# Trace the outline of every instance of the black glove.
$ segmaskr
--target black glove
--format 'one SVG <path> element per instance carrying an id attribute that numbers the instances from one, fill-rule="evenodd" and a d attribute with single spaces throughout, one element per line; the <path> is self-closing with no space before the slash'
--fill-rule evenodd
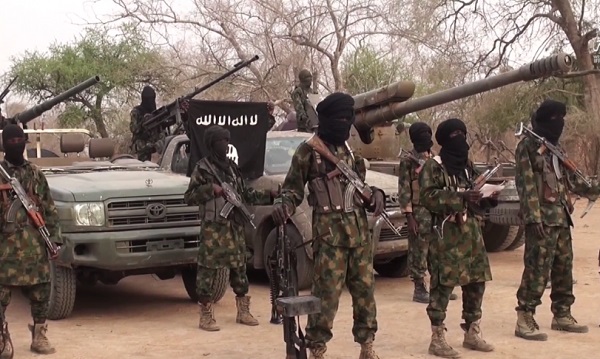
<path id="1" fill-rule="evenodd" d="M 273 205 L 272 217 L 276 225 L 280 225 L 285 223 L 288 217 L 286 207 L 282 204 L 284 203 L 278 203 Z"/>
<path id="2" fill-rule="evenodd" d="M 527 230 L 534 234 L 536 236 L 542 238 L 546 237 L 546 233 L 545 231 L 542 223 L 530 223 L 532 224 L 527 224 Z"/>

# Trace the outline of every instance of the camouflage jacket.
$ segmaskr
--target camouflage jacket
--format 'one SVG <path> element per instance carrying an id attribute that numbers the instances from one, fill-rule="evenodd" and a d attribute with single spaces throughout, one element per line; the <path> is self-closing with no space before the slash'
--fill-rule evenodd
<path id="1" fill-rule="evenodd" d="M 143 128 L 144 119 L 144 115 L 137 105 L 130 113 L 130 130 L 132 134 L 132 142 L 134 149 L 138 149 L 144 147 L 148 144 L 154 144 L 160 140 L 164 138 L 164 133 L 159 128 L 153 131 L 149 131 Z"/>
<path id="2" fill-rule="evenodd" d="M 23 206 L 19 206 L 15 216 L 13 224 L 8 224 L 7 212 L 13 201 L 7 189 L 7 182 L 0 178 L 0 190 L 2 197 L 2 206 L 0 206 L 0 215 L 3 220 L 2 231 L 2 236 L 0 240 L 0 285 L 15 286 L 31 285 L 50 282 L 50 264 L 44 240 L 30 220 Z M 11 176 L 15 176 L 37 206 L 44 219 L 52 241 L 62 243 L 58 214 L 50 193 L 49 186 L 43 172 L 27 160 L 23 166 L 14 166 L 3 160 L 1 164 Z"/>
<path id="3" fill-rule="evenodd" d="M 316 213 L 313 209 L 312 230 L 313 237 L 328 233 L 331 229 L 331 235 L 323 238 L 329 245 L 349 248 L 361 246 L 371 243 L 365 208 L 361 207 L 349 213 L 342 212 Z M 282 187 L 282 192 L 275 202 L 284 204 L 290 217 L 295 211 L 296 207 L 300 205 L 305 199 L 305 186 L 309 181 L 321 176 L 314 165 L 315 157 L 315 151 L 306 143 L 302 143 L 297 148 L 292 158 L 291 164 Z M 366 169 L 364 161 L 360 156 L 355 156 L 352 162 L 352 157 L 345 147 L 337 147 L 331 152 L 350 165 L 364 182 L 366 174 Z M 374 190 L 379 190 L 373 187 Z"/>
<path id="4" fill-rule="evenodd" d="M 467 209 L 467 205 L 457 190 L 468 188 L 466 179 L 448 175 L 443 166 L 434 159 L 428 159 L 424 165 L 419 177 L 420 191 L 420 201 L 432 214 L 435 232 L 439 234 L 431 237 L 430 248 L 432 287 L 434 280 L 445 286 L 465 285 L 469 283 L 487 281 L 491 280 L 491 273 L 489 263 L 482 236 L 479 220 Z M 467 210 L 467 219 L 463 225 L 456 223 L 454 214 Z M 467 170 L 470 178 L 474 179 L 478 175 L 471 163 Z M 491 201 L 482 201 L 482 205 L 491 206 L 498 203 L 486 203 Z M 450 220 L 443 221 L 449 216 Z"/>
<path id="5" fill-rule="evenodd" d="M 243 220 L 239 216 L 238 210 L 234 209 L 228 220 L 202 221 L 200 239 L 198 263 L 209 268 L 220 268 L 227 267 L 238 268 L 245 264 L 246 242 L 245 244 Z M 201 163 L 209 159 L 203 158 L 196 166 L 191 176 L 189 185 L 184 197 L 188 205 L 199 206 L 201 218 L 205 218 L 206 210 L 206 204 L 210 201 L 215 199 L 213 188 L 213 184 L 219 184 L 218 179 Z M 229 160 L 230 168 L 228 173 L 213 165 L 220 179 L 232 185 L 246 204 L 259 205 L 269 205 L 272 201 L 270 190 L 257 191 L 247 186 L 238 167 L 233 161 Z"/>
<path id="6" fill-rule="evenodd" d="M 291 98 L 293 103 L 296 114 L 296 122 L 308 121 L 308 114 L 307 109 L 310 105 L 308 99 L 308 93 L 314 94 L 315 92 L 309 89 L 309 92 L 308 92 L 300 86 L 296 86 L 294 90 L 291 94 Z"/>
<path id="7" fill-rule="evenodd" d="M 559 180 L 553 168 L 551 155 L 548 150 L 543 156 L 537 152 L 540 146 L 531 138 L 525 136 L 519 143 L 515 152 L 516 169 L 515 178 L 516 185 L 520 200 L 521 215 L 525 224 L 540 223 L 550 226 L 568 227 L 572 223 L 569 212 L 569 208 L 572 204 L 569 198 L 569 190 L 584 197 L 596 199 L 600 193 L 600 189 L 596 183 L 590 188 L 573 173 L 569 171 L 559 162 L 559 169 L 563 178 Z"/>
<path id="8" fill-rule="evenodd" d="M 398 183 L 398 192 L 400 208 L 405 213 L 412 213 L 419 226 L 419 233 L 431 233 L 432 219 L 430 212 L 420 204 L 419 197 L 419 173 L 422 168 L 405 154 L 401 158 L 399 166 Z M 409 152 L 419 159 L 427 159 L 434 154 L 425 153 L 419 154 L 414 149 Z"/>

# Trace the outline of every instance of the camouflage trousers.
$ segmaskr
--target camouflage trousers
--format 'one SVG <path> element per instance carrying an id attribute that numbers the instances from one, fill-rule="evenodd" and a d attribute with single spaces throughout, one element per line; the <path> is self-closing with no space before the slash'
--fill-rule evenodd
<path id="1" fill-rule="evenodd" d="M 475 282 L 461 286 L 462 292 L 462 300 L 463 304 L 462 319 L 469 324 L 478 321 L 482 316 L 482 308 L 483 297 L 485 290 L 485 282 Z M 430 291 L 430 301 L 426 310 L 432 326 L 440 326 L 445 321 L 447 307 L 449 302 L 449 298 L 452 293 L 454 288 L 450 286 L 445 286 L 438 283 L 437 284 L 432 281 Z"/>
<path id="2" fill-rule="evenodd" d="M 428 269 L 427 262 L 431 233 L 416 235 L 409 231 L 409 240 L 408 263 L 411 280 L 423 279 Z"/>
<path id="3" fill-rule="evenodd" d="M 306 337 L 310 347 L 319 347 L 331 340 L 333 336 L 332 331 L 334 319 L 338 309 L 340 297 L 345 283 L 352 298 L 353 314 L 354 321 L 352 331 L 355 342 L 364 343 L 369 339 L 373 338 L 378 328 L 376 317 L 376 305 L 374 294 L 373 248 L 371 242 L 361 247 L 349 248 L 332 246 L 323 241 L 317 240 L 314 244 L 314 274 L 311 294 L 321 299 L 321 313 L 309 315 L 306 330 Z"/>
<path id="4" fill-rule="evenodd" d="M 20 288 L 23 295 L 29 299 L 31 308 L 31 315 L 35 323 L 43 323 L 46 321 L 48 313 L 48 305 L 50 297 L 51 287 L 51 283 L 41 283 L 29 286 L 9 287 L 0 285 L 0 302 L 3 312 L 5 312 L 11 300 L 13 288 Z"/>
<path id="5" fill-rule="evenodd" d="M 525 233 L 524 268 L 520 286 L 517 292 L 518 305 L 515 310 L 535 313 L 536 307 L 541 304 L 541 299 L 550 275 L 552 287 L 550 297 L 552 302 L 551 310 L 554 315 L 559 317 L 570 314 L 570 309 L 575 300 L 573 293 L 573 276 L 572 272 L 573 264 L 572 238 L 569 227 L 553 227 L 543 226 L 547 236 L 541 238 L 535 233 L 527 228 Z"/>
<path id="6" fill-rule="evenodd" d="M 219 269 L 213 268 L 209 268 L 199 265 L 197 270 L 196 283 L 196 292 L 199 298 L 206 300 L 208 298 L 212 297 L 214 289 L 214 283 Z M 238 268 L 230 268 L 229 275 L 229 283 L 234 292 L 238 296 L 243 296 L 247 294 L 249 290 L 248 280 L 246 270 L 246 265 Z"/>

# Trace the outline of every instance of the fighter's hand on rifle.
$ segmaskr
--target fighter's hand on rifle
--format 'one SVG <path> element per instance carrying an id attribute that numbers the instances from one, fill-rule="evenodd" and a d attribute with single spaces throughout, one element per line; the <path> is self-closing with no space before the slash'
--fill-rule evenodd
<path id="1" fill-rule="evenodd" d="M 215 197 L 219 197 L 223 195 L 223 188 L 217 184 L 213 184 L 213 189 L 214 195 Z"/>
<path id="2" fill-rule="evenodd" d="M 180 100 L 179 106 L 180 104 L 180 109 L 182 113 L 186 113 L 189 109 L 190 104 L 189 101 L 190 100 L 185 99 L 181 101 Z"/>
<path id="3" fill-rule="evenodd" d="M 288 215 L 286 206 L 282 203 L 278 203 L 273 205 L 272 217 L 275 223 L 275 224 L 279 225 L 284 224 L 289 216 Z"/>
<path id="4" fill-rule="evenodd" d="M 498 200 L 498 199 L 500 192 L 498 191 L 494 191 L 490 196 L 491 199 L 494 200 Z"/>
<path id="5" fill-rule="evenodd" d="M 465 200 L 469 202 L 475 203 L 479 203 L 482 197 L 482 193 L 480 191 L 476 190 L 468 190 L 460 193 L 462 194 L 462 195 Z"/>
<path id="6" fill-rule="evenodd" d="M 385 207 L 385 201 L 384 196 L 382 192 L 377 190 L 373 194 L 371 198 L 371 208 L 375 208 L 373 210 L 375 216 L 379 216 L 384 211 Z"/>

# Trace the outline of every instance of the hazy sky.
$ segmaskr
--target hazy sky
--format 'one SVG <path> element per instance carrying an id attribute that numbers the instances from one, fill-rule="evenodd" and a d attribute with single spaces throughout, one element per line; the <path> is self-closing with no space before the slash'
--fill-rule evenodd
<path id="1" fill-rule="evenodd" d="M 94 14 L 103 15 L 110 13 L 114 6 L 111 0 L 29 0 L 13 1 L 3 0 L 0 15 L 0 37 L 2 46 L 0 50 L 0 75 L 8 72 L 11 64 L 10 57 L 22 54 L 27 50 L 44 50 L 52 43 L 56 41 L 61 42 L 69 41 L 81 33 L 83 26 L 77 24 L 84 24 L 86 19 L 91 21 L 95 20 Z"/>

